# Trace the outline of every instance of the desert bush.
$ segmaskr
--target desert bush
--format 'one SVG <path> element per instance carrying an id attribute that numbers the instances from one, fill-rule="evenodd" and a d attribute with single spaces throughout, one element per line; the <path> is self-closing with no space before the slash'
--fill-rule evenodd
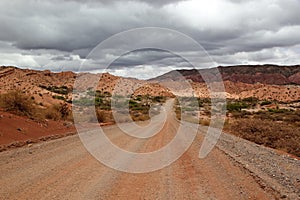
<path id="1" fill-rule="evenodd" d="M 71 119 L 71 110 L 68 105 L 67 103 L 62 103 L 58 105 L 54 105 L 48 108 L 45 112 L 45 118 L 55 120 L 64 120 Z"/>
<path id="2" fill-rule="evenodd" d="M 104 98 L 105 97 L 111 97 L 112 95 L 110 92 L 106 91 L 103 93 Z"/>
<path id="3" fill-rule="evenodd" d="M 130 108 L 135 107 L 137 107 L 139 105 L 138 102 L 137 102 L 133 100 L 129 100 L 129 104 Z"/>
<path id="4" fill-rule="evenodd" d="M 102 98 L 98 97 L 95 97 L 95 106 L 101 106 L 99 105 L 103 104 L 103 102 Z"/>
<path id="5" fill-rule="evenodd" d="M 69 88 L 66 86 L 59 86 L 61 87 L 53 86 L 48 86 L 40 85 L 38 86 L 49 91 L 59 94 L 66 95 L 71 92 L 71 88 Z"/>
<path id="6" fill-rule="evenodd" d="M 57 109 L 54 108 L 56 107 L 52 106 L 46 110 L 44 114 L 45 118 L 48 119 L 56 120 L 60 120 L 60 114 Z"/>
<path id="7" fill-rule="evenodd" d="M 175 98 L 174 107 L 176 118 L 179 120 L 181 120 L 181 115 L 182 113 L 181 112 L 182 110 L 180 106 L 178 98 Z"/>
<path id="8" fill-rule="evenodd" d="M 17 114 L 24 115 L 31 117 L 35 114 L 34 102 L 33 99 L 32 99 L 20 91 L 13 91 L 6 94 L 1 95 L 0 102 L 1 107 L 7 111 L 11 111 Z"/>
<path id="9" fill-rule="evenodd" d="M 95 103 L 92 98 L 88 98 L 85 97 L 78 99 L 72 101 L 72 102 L 74 105 L 83 106 L 93 106 Z"/>
<path id="10" fill-rule="evenodd" d="M 110 109 L 111 111 L 111 107 L 110 104 L 101 104 L 99 107 L 100 109 L 109 111 Z"/>
<path id="11" fill-rule="evenodd" d="M 95 119 L 94 115 L 90 116 L 89 122 L 98 123 L 111 122 L 113 121 L 113 117 L 111 112 L 106 110 L 96 109 L 96 117 Z"/>
<path id="12" fill-rule="evenodd" d="M 106 121 L 106 117 L 105 112 L 101 110 L 97 110 L 96 113 L 97 118 L 98 122 L 100 122 L 101 123 Z"/>
<path id="13" fill-rule="evenodd" d="M 250 106 L 254 107 L 255 106 L 256 106 L 259 101 L 259 99 L 255 97 L 248 97 L 243 99 L 242 98 L 242 102 L 244 102 Z"/>
<path id="14" fill-rule="evenodd" d="M 107 122 L 111 122 L 113 121 L 113 117 L 111 112 L 106 110 L 96 109 L 96 120 L 98 121 L 95 121 L 95 119 L 93 115 L 90 119 L 90 122 L 98 122 L 101 123 Z"/>
<path id="15" fill-rule="evenodd" d="M 252 103 L 256 103 L 260 100 L 258 98 L 254 97 L 248 97 L 241 100 L 243 101 Z"/>
<path id="16" fill-rule="evenodd" d="M 142 101 L 142 97 L 143 96 L 139 95 L 135 98 L 135 100 L 140 101 Z"/>
<path id="17" fill-rule="evenodd" d="M 250 106 L 243 102 L 234 102 L 232 103 L 228 103 L 227 106 L 227 110 L 230 111 L 241 111 L 241 109 L 246 108 L 247 108 Z"/>
<path id="18" fill-rule="evenodd" d="M 232 117 L 235 118 L 250 118 L 248 117 L 252 114 L 250 112 L 244 111 L 235 111 L 233 112 L 232 113 Z"/>
<path id="19" fill-rule="evenodd" d="M 255 113 L 252 114 L 253 118 L 258 119 L 267 120 L 278 121 L 282 121 L 287 122 L 290 124 L 294 124 L 296 125 L 299 121 L 300 123 L 300 111 L 298 110 L 292 111 L 294 110 L 280 109 L 271 109 L 273 110 L 268 109 L 268 111 L 259 111 Z"/>
<path id="20" fill-rule="evenodd" d="M 277 113 L 285 113 L 290 111 L 286 109 L 275 109 L 270 108 L 266 109 L 270 112 Z"/>
<path id="21" fill-rule="evenodd" d="M 71 111 L 67 103 L 62 103 L 56 107 L 58 111 L 59 112 L 62 119 L 66 119 L 71 113 Z"/>
<path id="22" fill-rule="evenodd" d="M 52 95 L 53 99 L 64 100 L 66 100 L 65 97 L 57 95 L 53 95 L 53 97 Z"/>
<path id="23" fill-rule="evenodd" d="M 166 101 L 166 98 L 162 96 L 155 96 L 153 99 L 154 102 L 163 103 Z"/>
<path id="24" fill-rule="evenodd" d="M 285 121 L 295 123 L 300 122 L 300 115 L 298 114 L 295 113 L 287 115 L 282 119 Z"/>
<path id="25" fill-rule="evenodd" d="M 272 102 L 270 101 L 264 101 L 260 103 L 261 106 L 268 105 L 272 104 Z"/>
<path id="26" fill-rule="evenodd" d="M 238 136 L 261 145 L 264 145 L 273 148 L 282 150 L 300 157 L 300 127 L 294 126 L 288 123 L 284 122 L 276 122 L 268 120 L 254 119 L 238 119 L 233 122 L 226 125 L 226 130 Z"/>
<path id="27" fill-rule="evenodd" d="M 201 125 L 205 126 L 209 126 L 210 124 L 210 120 L 208 119 L 201 119 L 200 122 Z"/>
<path id="28" fill-rule="evenodd" d="M 140 114 L 140 115 L 135 116 L 131 116 L 134 122 L 135 121 L 145 121 L 150 119 L 149 115 Z"/>

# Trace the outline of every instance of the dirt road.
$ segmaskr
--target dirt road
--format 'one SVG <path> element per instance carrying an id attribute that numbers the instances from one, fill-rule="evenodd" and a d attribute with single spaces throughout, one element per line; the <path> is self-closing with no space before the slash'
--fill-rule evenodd
<path id="1" fill-rule="evenodd" d="M 168 167 L 149 173 L 134 174 L 122 172 L 106 167 L 89 154 L 82 144 L 77 135 L 37 144 L 30 147 L 26 147 L 0 152 L 0 199 L 164 199 L 232 199 L 275 199 L 274 194 L 262 188 L 255 178 L 226 154 L 216 147 L 205 159 L 198 159 L 199 150 L 203 139 L 203 134 L 199 133 L 190 147 L 178 160 Z M 122 133 L 116 125 L 103 128 L 107 135 L 114 144 L 124 149 L 137 152 L 148 152 L 156 150 L 169 143 L 174 136 L 174 131 L 178 126 L 177 120 L 169 116 L 159 133 L 149 139 L 138 139 Z"/>

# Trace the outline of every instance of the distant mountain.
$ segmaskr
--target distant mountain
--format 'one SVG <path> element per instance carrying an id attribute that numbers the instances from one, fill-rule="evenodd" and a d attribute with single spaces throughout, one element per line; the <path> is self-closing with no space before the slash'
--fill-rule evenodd
<path id="1" fill-rule="evenodd" d="M 223 81 L 226 81 L 246 83 L 250 84 L 259 83 L 271 85 L 288 85 L 292 84 L 300 85 L 300 65 L 290 66 L 284 66 L 272 65 L 268 64 L 266 65 L 249 65 L 227 66 L 219 66 L 218 69 L 222 77 Z M 199 72 L 206 75 L 211 78 L 210 80 L 214 81 L 215 76 L 212 69 L 199 69 L 201 70 L 193 69 L 189 70 L 175 70 L 154 78 L 150 81 L 171 81 L 169 80 L 177 81 L 181 79 L 189 79 L 195 82 L 203 83 L 204 81 L 202 77 Z M 179 72 L 182 76 L 180 78 Z"/>

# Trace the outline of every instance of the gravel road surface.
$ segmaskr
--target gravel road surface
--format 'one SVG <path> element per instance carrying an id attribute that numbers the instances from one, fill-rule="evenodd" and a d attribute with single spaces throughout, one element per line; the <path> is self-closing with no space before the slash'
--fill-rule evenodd
<path id="1" fill-rule="evenodd" d="M 299 161 L 286 155 L 281 155 L 271 149 L 260 146 L 224 133 L 221 136 L 216 147 L 203 159 L 198 159 L 199 152 L 205 133 L 206 127 L 200 127 L 192 144 L 180 158 L 170 165 L 162 169 L 152 172 L 135 174 L 117 171 L 102 164 L 93 157 L 84 147 L 78 135 L 70 136 L 55 140 L 35 144 L 31 146 L 8 150 L 0 153 L 0 199 L 160 199 L 164 200 L 169 199 L 222 199 L 226 200 L 257 199 L 263 200 L 276 199 L 300 199 L 300 168 Z M 179 124 L 173 115 L 168 115 L 165 123 L 157 134 L 148 139 L 134 137 L 125 134 L 115 125 L 102 127 L 106 134 L 113 143 L 123 149 L 141 153 L 155 151 L 166 145 L 175 137 Z M 193 127 L 185 126 L 187 131 Z M 147 165 L 152 163 L 143 163 Z"/>

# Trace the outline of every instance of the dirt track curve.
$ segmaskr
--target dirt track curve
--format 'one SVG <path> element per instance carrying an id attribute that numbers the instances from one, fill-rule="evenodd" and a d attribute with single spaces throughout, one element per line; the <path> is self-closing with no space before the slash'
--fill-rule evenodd
<path id="1" fill-rule="evenodd" d="M 0 199 L 164 199 L 226 199 L 230 200 L 253 199 L 275 199 L 274 193 L 262 188 L 255 178 L 236 162 L 218 148 L 214 148 L 205 159 L 198 159 L 199 150 L 203 139 L 203 134 L 199 133 L 189 149 L 173 164 L 160 170 L 148 173 L 134 174 L 117 171 L 105 166 L 91 156 L 84 147 L 77 135 L 37 144 L 30 147 L 24 147 L 0 153 Z M 123 134 L 116 125 L 104 127 L 105 132 L 113 143 L 124 149 L 139 152 L 148 152 L 156 150 L 169 143 L 176 133 L 174 131 L 178 126 L 178 121 L 173 117 L 169 116 L 160 132 L 150 139 L 139 139 Z"/>

